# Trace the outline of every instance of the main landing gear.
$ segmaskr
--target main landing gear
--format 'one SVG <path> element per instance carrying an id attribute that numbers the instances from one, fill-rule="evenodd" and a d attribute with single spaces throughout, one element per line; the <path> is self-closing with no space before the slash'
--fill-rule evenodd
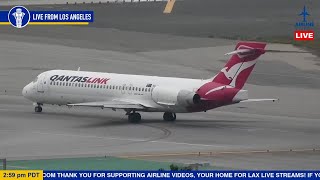
<path id="1" fill-rule="evenodd" d="M 163 120 L 166 121 L 175 121 L 176 119 L 176 114 L 175 113 L 165 112 L 163 116 Z"/>
<path id="2" fill-rule="evenodd" d="M 141 116 L 140 114 L 135 112 L 136 111 L 131 112 L 133 111 L 127 111 L 127 114 L 125 115 L 128 115 L 128 121 L 131 123 L 139 123 L 141 120 Z M 174 113 L 169 112 L 165 112 L 163 116 L 163 120 L 166 121 L 175 121 L 176 119 L 176 114 Z"/>
<path id="3" fill-rule="evenodd" d="M 131 123 L 139 123 L 141 120 L 141 115 L 138 113 L 135 112 L 128 114 L 128 121 Z"/>
<path id="4" fill-rule="evenodd" d="M 39 113 L 43 111 L 42 110 L 41 104 L 37 103 L 37 106 L 35 106 L 35 112 Z"/>

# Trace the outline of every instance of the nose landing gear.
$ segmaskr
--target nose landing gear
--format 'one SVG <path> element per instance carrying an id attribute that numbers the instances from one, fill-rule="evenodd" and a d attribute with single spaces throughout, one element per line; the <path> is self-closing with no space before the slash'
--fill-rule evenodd
<path id="1" fill-rule="evenodd" d="M 35 112 L 39 113 L 43 111 L 42 110 L 41 104 L 37 103 L 37 106 L 35 106 Z"/>

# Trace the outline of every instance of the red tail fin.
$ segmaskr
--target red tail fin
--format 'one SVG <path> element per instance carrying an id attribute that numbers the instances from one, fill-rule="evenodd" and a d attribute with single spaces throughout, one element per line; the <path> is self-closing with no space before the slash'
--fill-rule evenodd
<path id="1" fill-rule="evenodd" d="M 213 78 L 213 82 L 232 86 L 238 89 L 241 89 L 244 85 L 249 76 L 253 69 L 257 61 L 257 59 L 260 55 L 265 53 L 264 49 L 266 45 L 266 43 L 258 42 L 239 42 L 236 47 L 234 52 L 228 53 L 226 54 L 229 55 L 233 55 L 221 71 Z"/>

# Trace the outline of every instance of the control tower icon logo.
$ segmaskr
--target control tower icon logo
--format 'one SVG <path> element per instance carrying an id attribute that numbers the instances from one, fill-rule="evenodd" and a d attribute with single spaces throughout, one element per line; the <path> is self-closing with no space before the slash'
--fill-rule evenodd
<path id="1" fill-rule="evenodd" d="M 8 15 L 8 19 L 12 26 L 13 26 L 17 28 L 22 28 L 26 26 L 29 23 L 30 19 L 30 13 L 27 8 L 26 8 L 23 6 L 15 6 L 9 11 Z"/>

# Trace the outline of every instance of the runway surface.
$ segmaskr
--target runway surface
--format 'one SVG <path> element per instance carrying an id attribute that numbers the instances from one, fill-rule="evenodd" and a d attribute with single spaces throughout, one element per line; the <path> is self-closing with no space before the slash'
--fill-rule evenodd
<path id="1" fill-rule="evenodd" d="M 76 69 L 80 66 L 82 70 L 134 74 L 141 74 L 195 78 L 209 78 L 219 71 L 229 57 L 223 55 L 233 49 L 237 41 L 208 37 L 202 33 L 209 28 L 192 24 L 203 18 L 186 13 L 178 14 L 180 5 L 176 7 L 178 16 L 172 15 L 173 19 L 185 20 L 187 28 L 195 26 L 200 29 L 187 29 L 183 33 L 183 28 L 175 30 L 170 26 L 175 20 L 170 21 L 160 13 L 156 13 L 154 9 L 163 9 L 164 3 L 136 6 L 144 10 L 146 16 L 136 23 L 131 17 L 140 13 L 132 7 L 124 6 L 123 12 L 127 12 L 127 19 L 124 13 L 120 19 L 117 13 L 122 6 L 118 5 L 103 7 L 89 6 L 97 11 L 96 23 L 88 27 L 29 27 L 19 30 L 8 27 L 1 27 L 0 32 L 0 95 L 0 156 L 12 159 L 29 159 L 101 155 L 132 156 L 151 154 L 150 159 L 163 160 L 173 159 L 184 162 L 193 161 L 210 161 L 211 164 L 229 168 L 257 168 L 280 169 L 293 167 L 305 169 L 317 168 L 320 161 L 319 153 L 312 149 L 319 149 L 320 125 L 319 96 L 320 80 L 319 57 L 309 54 L 266 54 L 261 57 L 245 88 L 249 90 L 249 97 L 254 98 L 280 98 L 279 102 L 273 103 L 269 102 L 241 104 L 221 108 L 204 113 L 178 114 L 175 123 L 162 122 L 162 113 L 142 113 L 143 121 L 139 124 L 129 124 L 123 111 L 114 112 L 110 110 L 59 107 L 48 105 L 44 106 L 44 112 L 40 114 L 34 113 L 32 103 L 21 97 L 21 89 L 39 73 L 51 69 Z M 249 152 L 259 150 L 277 151 L 288 150 L 310 150 L 312 152 L 286 153 L 280 155 L 268 154 L 248 154 L 244 157 L 231 154 L 223 154 L 214 158 L 208 156 L 203 159 L 185 154 L 197 152 Z M 269 44 L 267 49 L 290 50 L 301 50 L 289 45 Z M 259 28 L 259 22 L 244 21 L 242 26 L 237 26 L 239 35 L 245 35 L 245 25 L 255 25 Z M 214 19 L 215 25 L 222 29 L 230 29 L 231 24 Z M 286 31 L 280 28 L 279 32 L 271 29 L 263 35 L 281 36 Z M 115 15 L 104 22 L 102 16 L 103 8 L 108 8 L 108 16 Z M 176 155 L 159 158 L 159 155 L 176 153 Z M 283 12 L 296 12 L 289 7 Z M 83 8 L 84 6 L 70 6 L 67 8 Z M 156 23 L 147 24 L 156 17 Z M 140 26 L 145 20 L 144 29 Z M 236 17 L 240 20 L 246 15 Z M 222 31 L 217 33 L 223 37 Z M 186 20 L 195 17 L 193 21 Z M 153 24 L 158 24 L 156 30 Z M 228 15 L 225 19 L 232 19 Z M 186 6 L 182 6 L 186 12 Z M 208 16 L 212 14 L 202 13 Z"/>

